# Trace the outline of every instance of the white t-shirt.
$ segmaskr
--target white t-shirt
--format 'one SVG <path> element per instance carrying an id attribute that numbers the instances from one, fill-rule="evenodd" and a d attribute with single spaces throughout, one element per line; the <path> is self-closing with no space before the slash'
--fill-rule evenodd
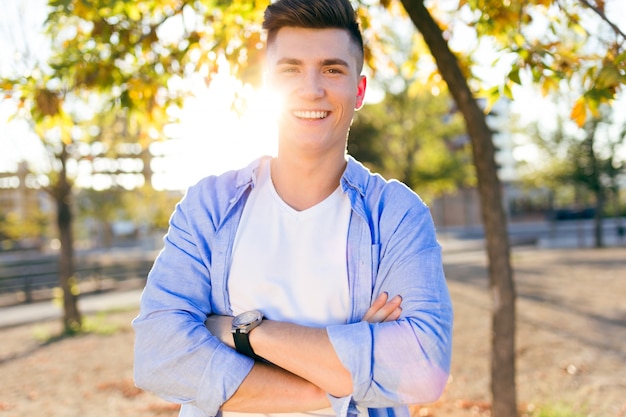
<path id="1" fill-rule="evenodd" d="M 295 210 L 286 204 L 277 193 L 271 180 L 269 159 L 260 166 L 256 185 L 250 194 L 243 212 L 234 243 L 232 263 L 228 283 L 228 290 L 234 315 L 253 309 L 260 310 L 268 319 L 293 322 L 303 325 L 320 327 L 335 324 L 346 323 L 350 313 L 350 302 L 346 261 L 347 235 L 351 212 L 350 202 L 339 186 L 331 195 L 317 205 L 302 211 Z M 311 413 L 293 413 L 288 416 L 323 415 L 335 415 L 331 408 Z M 224 417 L 239 417 L 239 413 L 223 412 Z M 255 417 L 252 413 L 241 413 L 241 417 Z"/>

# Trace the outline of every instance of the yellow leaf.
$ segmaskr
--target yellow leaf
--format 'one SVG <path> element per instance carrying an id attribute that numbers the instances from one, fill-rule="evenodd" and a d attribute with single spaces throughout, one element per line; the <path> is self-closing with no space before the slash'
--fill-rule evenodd
<path id="1" fill-rule="evenodd" d="M 524 36 L 519 33 L 515 33 L 513 36 L 513 41 L 516 46 L 520 47 L 524 45 L 525 41 L 525 40 Z"/>
<path id="2" fill-rule="evenodd" d="M 575 34 L 577 34 L 581 36 L 589 36 L 588 32 L 587 31 L 582 25 L 578 24 L 573 24 L 572 23 L 571 28 Z"/>
<path id="3" fill-rule="evenodd" d="M 586 120 L 586 106 L 585 101 L 583 97 L 580 97 L 576 102 L 573 108 L 570 116 L 572 120 L 576 122 L 579 127 L 583 126 Z"/>
<path id="4" fill-rule="evenodd" d="M 125 6 L 127 16 L 133 21 L 139 21 L 141 18 L 141 12 L 137 5 L 133 3 L 126 3 Z"/>
<path id="5" fill-rule="evenodd" d="M 543 96 L 546 97 L 551 91 L 556 89 L 558 87 L 558 83 L 557 82 L 554 78 L 550 77 L 545 77 L 541 86 L 541 91 Z"/>
<path id="6" fill-rule="evenodd" d="M 491 88 L 486 91 L 484 96 L 485 100 L 485 104 L 484 113 L 487 114 L 490 112 L 493 106 L 501 97 L 500 90 L 498 86 L 496 86 Z"/>

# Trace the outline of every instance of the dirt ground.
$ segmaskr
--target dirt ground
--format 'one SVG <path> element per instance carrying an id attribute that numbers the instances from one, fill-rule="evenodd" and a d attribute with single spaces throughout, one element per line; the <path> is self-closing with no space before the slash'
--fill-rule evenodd
<path id="1" fill-rule="evenodd" d="M 517 314 L 517 381 L 520 416 L 538 408 L 563 404 L 582 415 L 598 417 L 626 417 L 626 248 L 567 250 L 542 250 L 531 248 L 516 248 L 512 256 L 518 293 Z M 132 382 L 132 356 L 133 334 L 129 321 L 137 314 L 135 310 L 112 312 L 89 318 L 101 331 L 110 328 L 111 334 L 92 334 L 54 340 L 42 345 L 41 340 L 58 334 L 59 323 L 52 321 L 0 330 L 0 417 L 111 417 L 177 416 L 178 407 L 135 388 Z M 484 255 L 481 251 L 446 253 L 446 272 L 455 308 L 454 349 L 451 377 L 445 393 L 437 403 L 413 408 L 415 416 L 480 417 L 489 415 L 490 300 L 488 294 Z"/>

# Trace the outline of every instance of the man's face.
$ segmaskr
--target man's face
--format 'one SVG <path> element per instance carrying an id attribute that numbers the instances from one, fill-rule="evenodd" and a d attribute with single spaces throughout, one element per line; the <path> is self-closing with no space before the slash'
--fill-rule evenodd
<path id="1" fill-rule="evenodd" d="M 355 110 L 362 106 L 366 85 L 366 79 L 358 73 L 360 55 L 356 46 L 351 42 L 347 31 L 339 29 L 310 29 L 290 27 L 284 27 L 279 30 L 273 42 L 268 46 L 267 55 L 268 72 L 267 76 L 268 86 L 280 98 L 279 133 L 279 146 L 284 150 L 304 150 L 308 152 L 323 153 L 334 151 L 344 153 L 347 135 Z"/>

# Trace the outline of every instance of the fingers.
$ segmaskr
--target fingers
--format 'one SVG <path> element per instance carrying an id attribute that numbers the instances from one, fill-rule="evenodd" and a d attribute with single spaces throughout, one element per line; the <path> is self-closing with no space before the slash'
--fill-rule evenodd
<path id="1" fill-rule="evenodd" d="M 399 319 L 401 315 L 402 311 L 402 308 L 399 306 L 393 310 L 383 321 L 394 321 Z M 401 302 L 401 297 L 400 300 Z"/>
<path id="2" fill-rule="evenodd" d="M 401 296 L 397 295 L 390 300 L 388 300 L 388 294 L 385 291 L 376 298 L 364 316 L 362 320 L 374 323 L 397 320 L 400 316 L 402 312 L 401 304 L 402 300 Z"/>
<path id="3" fill-rule="evenodd" d="M 401 304 L 402 300 L 401 296 L 397 295 L 390 300 L 379 310 L 378 314 L 380 318 L 379 322 L 388 321 L 392 321 L 397 320 L 400 316 L 402 311 Z"/>
<path id="4" fill-rule="evenodd" d="M 372 317 L 387 303 L 388 295 L 385 291 L 376 298 L 368 310 L 363 317 L 362 321 L 371 321 Z"/>

